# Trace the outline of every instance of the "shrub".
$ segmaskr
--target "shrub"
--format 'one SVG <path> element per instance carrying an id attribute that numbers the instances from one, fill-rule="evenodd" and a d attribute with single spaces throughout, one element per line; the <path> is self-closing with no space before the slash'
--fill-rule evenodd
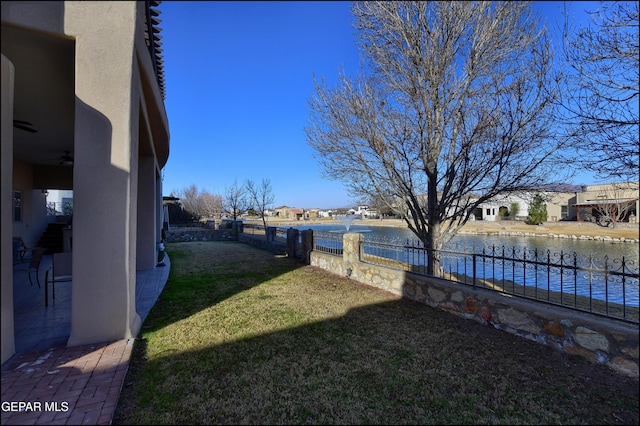
<path id="1" fill-rule="evenodd" d="M 529 209 L 529 214 L 527 218 L 527 223 L 535 225 L 539 225 L 547 220 L 547 209 L 546 204 L 544 198 L 540 194 L 536 194 L 533 199 Z"/>
<path id="2" fill-rule="evenodd" d="M 519 203 L 516 202 L 512 202 L 510 206 L 509 216 L 513 219 L 515 219 L 519 213 L 520 207 Z"/>

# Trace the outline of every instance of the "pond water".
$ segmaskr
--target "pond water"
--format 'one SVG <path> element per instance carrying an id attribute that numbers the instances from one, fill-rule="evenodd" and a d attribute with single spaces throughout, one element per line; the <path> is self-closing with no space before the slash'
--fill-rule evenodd
<path id="1" fill-rule="evenodd" d="M 533 282 L 537 288 L 574 294 L 615 303 L 624 303 L 628 306 L 639 306 L 638 284 L 639 244 L 635 243 L 541 237 L 458 234 L 445 247 L 445 251 L 452 252 L 442 256 L 442 267 L 466 272 L 476 269 L 476 276 L 501 281 L 508 281 L 528 285 Z M 386 248 L 365 246 L 365 253 L 371 254 L 417 265 L 426 265 L 426 258 L 415 235 L 407 228 L 351 225 L 350 232 L 361 232 L 365 241 L 385 241 L 395 246 Z M 345 226 L 337 225 L 309 225 L 296 227 L 331 233 L 345 233 Z M 532 263 L 517 262 L 523 258 Z M 472 258 L 472 253 L 484 255 Z M 497 258 L 511 259 L 506 261 Z"/>
<path id="2" fill-rule="evenodd" d="M 624 259 L 635 263 L 637 268 L 638 259 L 640 255 L 639 244 L 627 242 L 615 243 L 603 241 L 543 237 L 483 235 L 457 234 L 445 248 L 449 250 L 473 253 L 492 246 L 520 249 L 547 251 L 554 253 L 576 253 L 580 256 L 587 256 L 591 255 L 597 258 L 620 259 Z M 365 240 L 383 239 L 403 243 L 407 240 L 417 240 L 416 236 L 408 229 L 399 227 L 351 225 L 350 232 L 361 232 Z M 301 230 L 305 229 L 341 233 L 345 232 L 344 226 L 337 225 L 308 225 L 295 227 Z"/>

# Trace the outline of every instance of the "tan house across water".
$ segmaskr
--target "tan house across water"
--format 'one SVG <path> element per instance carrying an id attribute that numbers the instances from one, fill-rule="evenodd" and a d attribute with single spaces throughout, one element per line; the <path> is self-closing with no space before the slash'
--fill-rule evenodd
<path id="1" fill-rule="evenodd" d="M 530 204 L 534 195 L 541 194 L 544 198 L 549 222 L 564 221 L 597 221 L 600 216 L 609 215 L 616 221 L 634 223 L 639 209 L 638 183 L 621 182 L 595 185 L 563 185 L 551 190 L 547 188 L 536 191 L 509 193 L 485 203 L 476 209 L 474 217 L 477 220 L 484 220 L 493 221 L 498 220 L 504 212 L 508 212 L 514 203 L 520 208 L 516 219 L 525 220 L 529 212 Z"/>
<path id="2" fill-rule="evenodd" d="M 304 210 L 299 208 L 294 208 L 286 206 L 281 206 L 274 209 L 274 216 L 281 219 L 298 220 L 302 220 L 304 217 Z"/>
<path id="3" fill-rule="evenodd" d="M 584 186 L 582 191 L 576 194 L 576 201 L 575 205 L 577 221 L 597 221 L 602 217 L 618 221 L 636 223 L 639 207 L 639 186 L 638 182 L 612 183 Z"/>

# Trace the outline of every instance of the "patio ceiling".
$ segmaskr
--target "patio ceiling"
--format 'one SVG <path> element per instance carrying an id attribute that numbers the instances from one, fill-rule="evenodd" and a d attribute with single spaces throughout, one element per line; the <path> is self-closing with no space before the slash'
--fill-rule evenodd
<path id="1" fill-rule="evenodd" d="M 74 41 L 3 24 L 2 29 L 2 53 L 13 63 L 15 70 L 14 119 L 31 123 L 27 126 L 37 131 L 33 133 L 14 126 L 14 158 L 36 165 L 60 166 L 61 158 L 67 150 L 73 156 L 74 142 L 74 111 L 75 107 L 74 88 Z"/>

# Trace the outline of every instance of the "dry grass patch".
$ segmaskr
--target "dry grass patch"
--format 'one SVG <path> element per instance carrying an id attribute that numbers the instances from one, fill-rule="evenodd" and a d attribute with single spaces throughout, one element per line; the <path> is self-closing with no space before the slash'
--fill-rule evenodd
<path id="1" fill-rule="evenodd" d="M 539 424 L 636 424 L 638 420 L 638 382 L 582 359 L 564 356 L 550 348 L 383 292 L 289 259 L 234 242 L 167 243 L 172 268 L 166 288 L 144 324 L 143 332 L 135 345 L 130 366 L 113 424 Z"/>

